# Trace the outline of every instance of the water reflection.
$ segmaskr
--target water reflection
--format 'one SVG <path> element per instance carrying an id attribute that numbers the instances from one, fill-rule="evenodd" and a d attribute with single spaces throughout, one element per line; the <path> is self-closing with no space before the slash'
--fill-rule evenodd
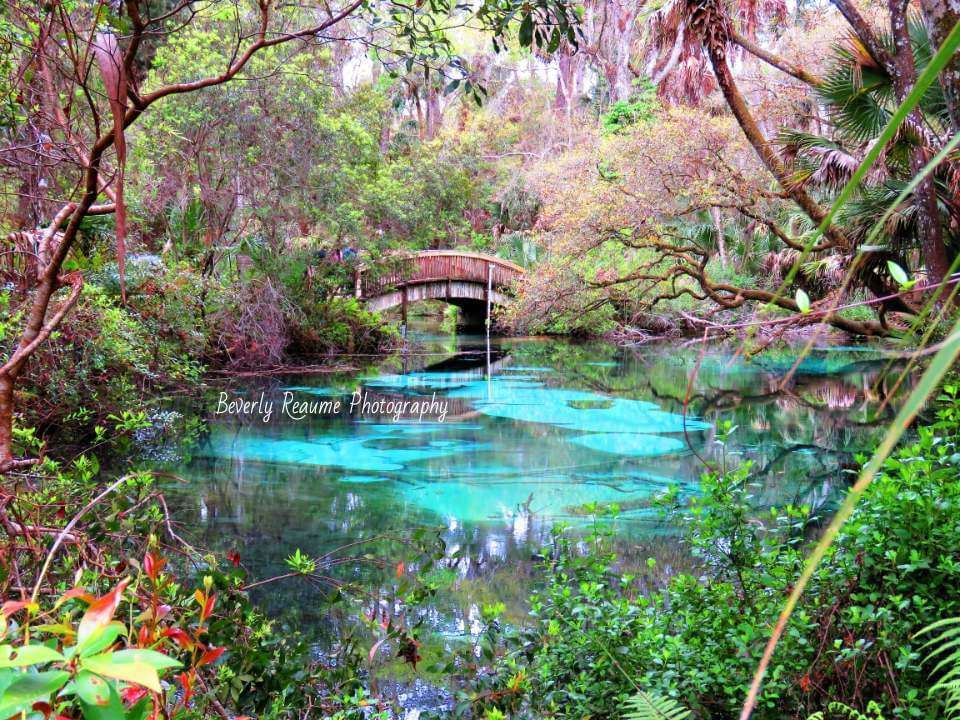
<path id="1" fill-rule="evenodd" d="M 283 559 L 296 547 L 316 556 L 351 542 L 420 525 L 442 526 L 457 583 L 470 590 L 439 600 L 431 612 L 433 626 L 456 634 L 470 627 L 478 596 L 520 601 L 528 590 L 531 551 L 547 541 L 550 527 L 558 520 L 582 524 L 586 503 L 617 503 L 623 510 L 618 530 L 626 547 L 641 556 L 657 555 L 666 567 L 683 559 L 649 499 L 670 486 L 694 493 L 702 466 L 697 457 L 715 458 L 714 427 L 722 419 L 737 426 L 726 450 L 753 458 L 761 505 L 790 502 L 820 506 L 832 501 L 855 452 L 873 445 L 879 434 L 877 408 L 884 392 L 881 355 L 858 348 L 819 350 L 803 361 L 785 388 L 779 386 L 797 358 L 789 352 L 768 353 L 753 363 L 717 347 L 704 356 L 684 418 L 683 401 L 700 350 L 669 345 L 626 350 L 602 343 L 580 344 L 544 339 L 504 339 L 488 349 L 482 338 L 459 338 L 453 346 L 437 350 L 426 337 L 412 353 L 381 368 L 353 375 L 293 377 L 230 390 L 257 395 L 338 398 L 347 406 L 355 392 L 393 401 L 441 398 L 448 403 L 446 417 L 400 418 L 361 412 L 310 416 L 298 423 L 276 412 L 268 423 L 219 415 L 178 474 L 188 481 L 169 488 L 176 515 L 209 546 L 240 550 L 254 578 L 283 572 Z M 311 604 L 275 588 L 263 601 L 281 608 L 295 600 L 311 623 Z"/>

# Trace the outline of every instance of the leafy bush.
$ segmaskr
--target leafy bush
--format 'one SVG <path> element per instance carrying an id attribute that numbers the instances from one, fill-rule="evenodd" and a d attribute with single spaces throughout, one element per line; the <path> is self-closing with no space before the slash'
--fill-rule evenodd
<path id="1" fill-rule="evenodd" d="M 100 285 L 86 285 L 69 322 L 36 352 L 29 362 L 22 393 L 26 401 L 18 405 L 25 411 L 20 424 L 43 427 L 70 414 L 80 414 L 87 425 L 145 402 L 160 389 L 181 384 L 192 384 L 199 378 L 202 368 L 198 359 L 203 337 L 193 317 L 176 310 L 176 304 L 163 302 L 166 283 L 162 276 L 150 282 L 150 295 L 139 307 L 119 305 Z"/>
<path id="2" fill-rule="evenodd" d="M 647 81 L 642 84 L 639 92 L 635 94 L 628 100 L 621 100 L 613 103 L 605 114 L 601 115 L 601 124 L 604 132 L 608 133 L 617 132 L 634 125 L 648 122 L 653 119 L 660 102 L 657 99 L 655 86 L 651 82 Z"/>
<path id="3" fill-rule="evenodd" d="M 66 464 L 46 456 L 29 476 L 0 478 L 18 489 L 0 507 L 0 595 L 9 600 L 0 609 L 0 716 L 7 717 L 22 709 L 72 718 L 143 720 L 157 707 L 161 716 L 183 718 L 250 715 L 279 720 L 296 717 L 307 708 L 321 708 L 325 717 L 363 718 L 375 703 L 362 692 L 360 664 L 369 656 L 353 647 L 322 658 L 296 627 L 265 617 L 250 600 L 248 579 L 238 554 L 231 552 L 223 559 L 188 545 L 175 531 L 151 473 L 135 472 L 107 484 L 95 455 L 87 453 Z M 118 455 L 128 448 L 148 420 L 141 414 L 115 418 L 109 431 L 100 426 L 94 439 L 99 449 Z M 42 456 L 42 443 L 34 431 L 20 428 L 16 430 L 18 452 Z M 393 582 L 397 592 L 415 600 L 420 591 L 413 576 Z M 384 630 L 376 623 L 386 640 L 408 637 L 399 622 Z M 414 544 L 433 557 L 437 552 L 428 533 Z M 329 597 L 330 603 L 344 602 L 346 589 Z M 418 554 L 412 561 L 427 562 Z"/>
<path id="4" fill-rule="evenodd" d="M 378 314 L 368 311 L 355 298 L 332 297 L 320 302 L 315 296 L 302 298 L 292 324 L 291 333 L 292 337 L 291 352 L 305 354 L 327 354 L 339 352 L 352 353 L 378 353 L 395 346 L 400 339 L 395 328 L 382 320 Z"/>

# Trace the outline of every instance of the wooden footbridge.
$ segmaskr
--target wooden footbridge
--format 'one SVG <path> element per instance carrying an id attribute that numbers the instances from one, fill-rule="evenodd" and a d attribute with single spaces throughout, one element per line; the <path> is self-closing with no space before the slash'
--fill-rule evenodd
<path id="1" fill-rule="evenodd" d="M 369 309 L 377 311 L 400 306 L 406 324 L 408 303 L 431 299 L 441 300 L 460 307 L 464 312 L 465 319 L 471 324 L 481 324 L 489 318 L 492 306 L 506 304 L 524 275 L 524 269 L 513 263 L 490 255 L 456 250 L 431 250 L 385 258 L 382 265 L 373 266 L 361 265 L 355 272 L 355 296 L 364 301 Z"/>

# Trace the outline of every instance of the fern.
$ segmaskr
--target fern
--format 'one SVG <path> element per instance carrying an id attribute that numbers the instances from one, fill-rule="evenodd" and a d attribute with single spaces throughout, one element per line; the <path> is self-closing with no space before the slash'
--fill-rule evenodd
<path id="1" fill-rule="evenodd" d="M 639 691 L 625 702 L 628 708 L 623 720 L 682 720 L 690 716 L 691 712 L 673 699 L 648 693 L 643 691 Z"/>
<path id="2" fill-rule="evenodd" d="M 946 718 L 951 719 L 960 717 L 960 618 L 949 618 L 934 623 L 921 630 L 918 636 L 935 632 L 939 633 L 926 643 L 922 648 L 934 648 L 925 659 L 925 663 L 938 660 L 931 673 L 940 677 L 929 691 L 930 695 L 941 695 L 944 701 Z"/>
<path id="3" fill-rule="evenodd" d="M 877 703 L 872 701 L 867 704 L 866 713 L 863 713 L 854 708 L 842 703 L 834 702 L 829 703 L 827 715 L 822 711 L 809 716 L 808 720 L 827 720 L 831 718 L 850 720 L 885 720 L 884 716 L 880 707 Z"/>

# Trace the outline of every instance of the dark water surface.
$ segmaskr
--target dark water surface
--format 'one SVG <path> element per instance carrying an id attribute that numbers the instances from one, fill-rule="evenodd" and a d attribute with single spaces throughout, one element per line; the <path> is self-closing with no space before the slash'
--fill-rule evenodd
<path id="1" fill-rule="evenodd" d="M 785 388 L 777 389 L 796 359 L 795 352 L 771 351 L 750 362 L 719 346 L 706 351 L 693 386 L 685 424 L 682 404 L 701 349 L 676 343 L 625 349 L 606 343 L 577 344 L 553 339 L 504 339 L 420 334 L 409 353 L 356 373 L 239 381 L 223 389 L 231 397 L 274 400 L 269 423 L 258 414 L 216 416 L 217 393 L 207 403 L 210 430 L 175 471 L 187 481 L 167 488 L 175 515 L 201 544 L 238 551 L 254 579 L 285 572 L 284 559 L 296 548 L 316 557 L 358 540 L 419 525 L 441 526 L 450 556 L 446 588 L 433 605 L 427 624 L 442 635 L 465 635 L 476 625 L 481 603 L 502 600 L 519 616 L 531 582 L 533 552 L 548 540 L 550 527 L 559 520 L 584 525 L 587 503 L 619 504 L 617 531 L 625 547 L 666 564 L 682 562 L 676 538 L 648 501 L 671 486 L 693 494 L 703 467 L 695 455 L 717 458 L 716 426 L 727 419 L 736 425 L 725 450 L 754 460 L 759 504 L 828 504 L 845 485 L 853 454 L 876 443 L 884 418 L 875 416 L 885 391 L 883 354 L 865 347 L 820 349 L 805 358 Z M 309 586 L 270 584 L 259 599 L 275 612 L 295 609 L 305 628 L 324 621 L 324 610 Z M 295 420 L 280 411 L 286 393 L 297 402 L 342 401 L 341 412 Z M 417 410 L 398 419 L 371 407 L 348 410 L 356 391 L 372 405 L 427 400 L 433 405 L 421 418 Z M 329 574 L 352 572 L 346 564 Z"/>

